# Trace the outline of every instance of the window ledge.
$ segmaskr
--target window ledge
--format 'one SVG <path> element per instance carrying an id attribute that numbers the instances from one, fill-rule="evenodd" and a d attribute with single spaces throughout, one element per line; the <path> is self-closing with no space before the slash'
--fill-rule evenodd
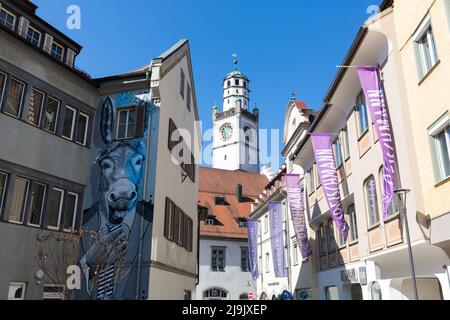
<path id="1" fill-rule="evenodd" d="M 438 65 L 440 65 L 441 60 L 438 60 L 430 69 L 419 81 L 418 86 L 421 86 L 435 69 L 436 69 Z"/>
<path id="2" fill-rule="evenodd" d="M 358 142 L 360 142 L 365 136 L 366 135 L 369 133 L 369 126 L 364 132 L 360 134 L 358 138 Z"/>
<path id="3" fill-rule="evenodd" d="M 393 221 L 394 220 L 395 220 L 400 217 L 400 213 L 398 212 L 396 212 L 396 213 L 392 215 L 385 220 L 384 223 L 388 223 Z"/>
<path id="4" fill-rule="evenodd" d="M 367 231 L 369 232 L 374 230 L 375 229 L 380 227 L 381 223 L 379 221 L 378 223 L 373 225 L 373 226 L 368 227 Z"/>
<path id="5" fill-rule="evenodd" d="M 448 182 L 450 182 L 450 176 L 442 180 L 436 184 L 435 185 L 435 186 L 433 187 L 438 188 L 447 183 Z"/>

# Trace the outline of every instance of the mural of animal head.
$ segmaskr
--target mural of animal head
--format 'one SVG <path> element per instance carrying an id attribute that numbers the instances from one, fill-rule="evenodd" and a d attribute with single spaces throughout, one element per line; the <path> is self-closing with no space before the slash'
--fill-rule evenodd
<path id="1" fill-rule="evenodd" d="M 101 151 L 98 161 L 101 170 L 100 181 L 100 188 L 108 209 L 107 216 L 109 223 L 114 224 L 120 224 L 123 220 L 137 204 L 146 152 L 146 148 L 142 137 L 120 140 L 113 140 L 114 120 L 114 111 L 112 102 L 108 96 L 102 105 L 100 129 L 105 146 Z"/>

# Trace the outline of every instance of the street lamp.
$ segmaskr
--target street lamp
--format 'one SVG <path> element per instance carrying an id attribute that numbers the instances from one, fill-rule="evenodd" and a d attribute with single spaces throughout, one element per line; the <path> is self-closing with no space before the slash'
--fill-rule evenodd
<path id="1" fill-rule="evenodd" d="M 406 205 L 407 195 L 411 190 L 407 189 L 398 189 L 393 192 L 397 195 L 400 202 L 400 208 L 403 219 L 405 223 L 405 231 L 406 233 L 410 265 L 413 283 L 413 288 L 414 292 L 415 300 L 418 300 L 418 295 L 416 279 L 414 264 L 411 244 L 409 228 L 407 214 L 407 209 Z"/>

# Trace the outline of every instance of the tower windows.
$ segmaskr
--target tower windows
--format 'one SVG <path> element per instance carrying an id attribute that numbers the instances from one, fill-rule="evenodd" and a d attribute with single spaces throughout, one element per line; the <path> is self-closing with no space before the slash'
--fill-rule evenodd
<path id="1" fill-rule="evenodd" d="M 247 86 L 247 85 L 246 81 L 243 81 L 243 85 L 245 89 Z"/>
<path id="2" fill-rule="evenodd" d="M 237 78 L 235 81 L 235 85 L 238 86 L 239 85 L 239 81 Z"/>
<path id="3" fill-rule="evenodd" d="M 231 82 L 229 79 L 227 82 L 227 87 L 230 87 L 231 86 Z"/>

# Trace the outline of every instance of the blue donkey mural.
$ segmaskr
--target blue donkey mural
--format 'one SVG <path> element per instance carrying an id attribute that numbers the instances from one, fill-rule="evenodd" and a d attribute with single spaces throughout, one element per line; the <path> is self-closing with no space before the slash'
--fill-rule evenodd
<path id="1" fill-rule="evenodd" d="M 140 241 L 145 241 L 145 251 L 149 252 L 150 240 L 151 209 L 142 200 L 142 182 L 146 153 L 145 137 L 147 133 L 147 120 L 144 124 L 144 131 L 143 135 L 128 139 L 114 140 L 114 108 L 112 100 L 108 97 L 104 101 L 101 109 L 100 132 L 104 145 L 97 158 L 97 166 L 94 170 L 99 175 L 97 201 L 83 214 L 83 224 L 82 249 L 80 263 L 85 279 L 82 290 L 81 298 L 88 298 L 101 300 L 116 299 L 137 299 L 136 288 L 139 282 L 148 277 L 148 273 L 143 275 L 142 268 L 138 272 L 138 257 L 142 254 L 141 250 Z M 146 120 L 148 116 L 149 103 L 136 98 L 135 108 L 142 108 Z"/>

